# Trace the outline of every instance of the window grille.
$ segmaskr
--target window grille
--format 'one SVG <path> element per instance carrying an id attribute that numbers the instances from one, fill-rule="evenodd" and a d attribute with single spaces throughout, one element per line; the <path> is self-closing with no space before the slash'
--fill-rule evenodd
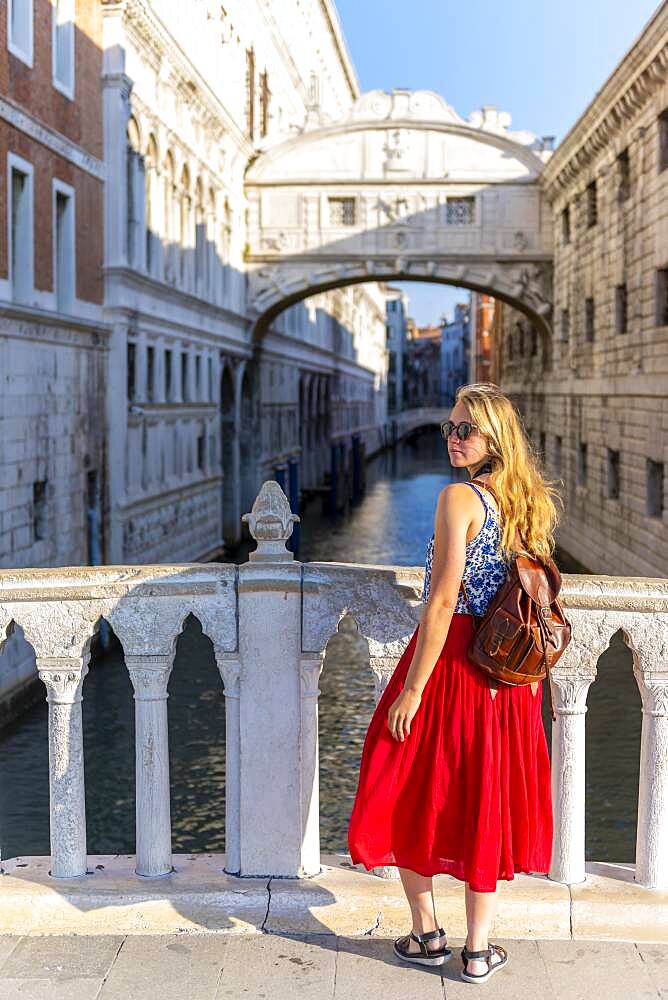
<path id="1" fill-rule="evenodd" d="M 446 203 L 446 225 L 468 225 L 474 223 L 474 217 L 475 199 L 471 197 L 463 198 L 449 198 Z"/>

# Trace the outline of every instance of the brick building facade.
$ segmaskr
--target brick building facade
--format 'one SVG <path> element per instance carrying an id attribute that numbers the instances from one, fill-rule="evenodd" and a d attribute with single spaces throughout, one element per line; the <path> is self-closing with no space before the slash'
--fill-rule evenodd
<path id="1" fill-rule="evenodd" d="M 103 401 L 105 330 L 102 320 L 103 194 L 101 76 L 101 12 L 99 4 L 10 0 L 0 19 L 0 366 L 2 373 L 0 467 L 0 564 L 16 566 L 78 564 L 100 561 L 102 516 L 104 417 Z"/>

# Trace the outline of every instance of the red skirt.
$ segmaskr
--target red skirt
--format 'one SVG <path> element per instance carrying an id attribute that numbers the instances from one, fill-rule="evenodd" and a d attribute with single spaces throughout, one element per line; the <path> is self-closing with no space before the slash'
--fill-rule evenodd
<path id="1" fill-rule="evenodd" d="M 445 873 L 467 882 L 475 892 L 495 891 L 497 880 L 513 880 L 515 872 L 549 872 L 553 829 L 550 764 L 541 711 L 542 681 L 534 695 L 530 685 L 512 686 L 500 683 L 494 698 L 485 676 L 467 657 L 474 619 L 468 614 L 454 613 L 443 649 L 424 689 L 409 735 L 401 742 L 391 736 L 387 723 L 388 710 L 403 688 L 417 640 L 418 624 L 374 711 L 363 745 L 358 786 L 348 829 L 348 847 L 353 864 L 362 863 L 367 870 L 377 866 L 396 865 L 426 876 Z"/>

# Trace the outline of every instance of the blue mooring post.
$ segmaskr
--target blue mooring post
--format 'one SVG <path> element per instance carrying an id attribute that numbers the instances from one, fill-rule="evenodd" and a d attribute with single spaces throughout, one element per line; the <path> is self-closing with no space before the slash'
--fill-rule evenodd
<path id="1" fill-rule="evenodd" d="M 356 434 L 352 436 L 352 498 L 354 502 L 359 499 L 361 492 L 361 479 L 360 456 L 360 436 Z"/>
<path id="2" fill-rule="evenodd" d="M 288 460 L 289 497 L 290 507 L 293 514 L 299 515 L 299 461 L 296 457 Z M 296 522 L 293 526 L 293 531 L 288 543 L 289 547 L 294 554 L 298 553 L 300 540 L 300 523 Z"/>
<path id="3" fill-rule="evenodd" d="M 286 465 L 275 467 L 274 472 L 274 477 L 280 486 L 283 491 L 287 496 L 286 471 Z"/>
<path id="4" fill-rule="evenodd" d="M 330 511 L 332 514 L 336 513 L 337 507 L 338 483 L 338 462 L 339 448 L 338 444 L 331 444 L 331 466 L 330 499 Z"/>

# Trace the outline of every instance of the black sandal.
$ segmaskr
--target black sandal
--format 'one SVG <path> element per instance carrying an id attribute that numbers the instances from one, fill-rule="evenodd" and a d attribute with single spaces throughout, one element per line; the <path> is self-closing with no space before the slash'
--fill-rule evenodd
<path id="1" fill-rule="evenodd" d="M 508 961 L 508 953 L 502 946 L 490 943 L 488 948 L 480 951 L 469 951 L 465 945 L 462 950 L 461 955 L 464 966 L 460 974 L 462 980 L 473 983 L 486 981 L 498 969 L 506 965 Z M 488 967 L 487 972 L 479 974 L 470 973 L 465 970 L 469 960 L 486 960 Z M 501 957 L 501 961 L 492 963 L 492 956 L 493 952 L 497 954 Z"/>
<path id="2" fill-rule="evenodd" d="M 445 946 L 439 949 L 429 950 L 426 946 L 426 942 L 445 935 L 445 931 L 440 927 L 435 930 L 416 935 L 412 931 L 408 934 L 395 939 L 393 946 L 394 953 L 401 959 L 421 965 L 438 966 L 449 960 L 452 956 L 452 950 Z M 420 952 L 411 953 L 407 951 L 410 938 L 420 945 Z"/>

